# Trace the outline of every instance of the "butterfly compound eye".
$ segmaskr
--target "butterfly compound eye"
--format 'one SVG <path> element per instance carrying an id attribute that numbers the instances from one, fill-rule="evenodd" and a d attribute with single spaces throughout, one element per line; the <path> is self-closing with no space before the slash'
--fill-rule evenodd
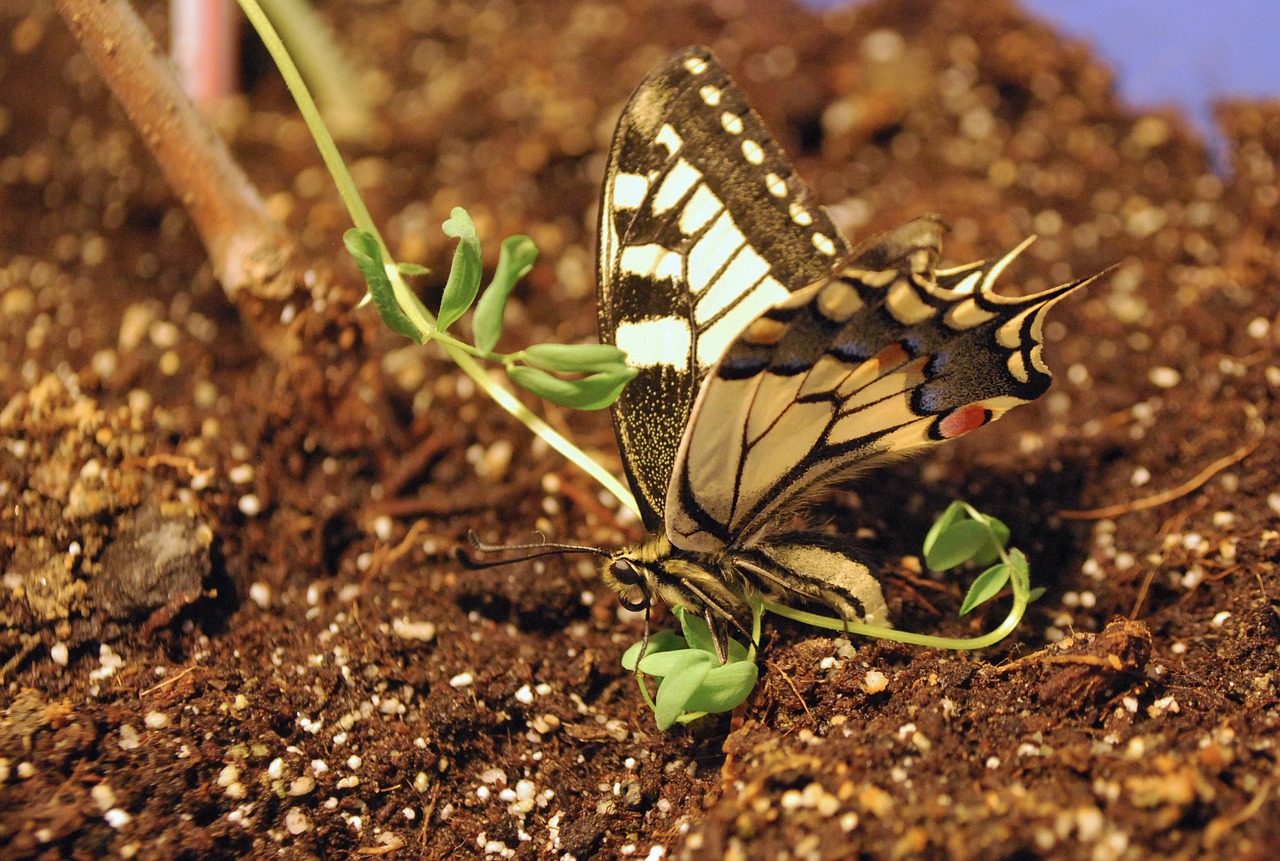
<path id="1" fill-rule="evenodd" d="M 626 609 L 635 612 L 646 610 L 650 605 L 650 597 L 637 569 L 628 560 L 615 560 L 610 567 L 610 572 L 620 586 L 624 588 L 619 592 L 619 602 Z"/>
<path id="2" fill-rule="evenodd" d="M 635 586 L 639 584 L 640 580 L 639 575 L 632 564 L 626 560 L 616 560 L 611 565 L 611 573 L 620 585 L 627 586 Z"/>

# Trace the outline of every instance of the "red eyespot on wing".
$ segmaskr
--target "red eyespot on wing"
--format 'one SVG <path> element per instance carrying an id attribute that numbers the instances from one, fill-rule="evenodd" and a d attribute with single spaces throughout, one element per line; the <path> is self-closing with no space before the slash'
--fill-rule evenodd
<path id="1" fill-rule="evenodd" d="M 991 412 L 979 404 L 970 404 L 954 411 L 941 420 L 938 424 L 938 432 L 943 439 L 954 439 L 987 423 L 992 417 Z"/>

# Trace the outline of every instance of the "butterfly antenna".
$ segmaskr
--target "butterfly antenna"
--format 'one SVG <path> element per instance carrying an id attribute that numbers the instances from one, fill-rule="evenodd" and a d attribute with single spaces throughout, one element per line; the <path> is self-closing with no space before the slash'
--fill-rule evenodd
<path id="1" fill-rule="evenodd" d="M 463 548 L 457 548 L 456 555 L 463 566 L 471 570 L 480 570 L 518 562 L 522 562 L 547 556 L 571 553 L 590 553 L 602 558 L 608 556 L 608 552 L 601 548 L 589 546 L 546 542 L 511 545 L 496 545 L 483 542 L 473 530 L 468 532 L 468 539 L 474 552 L 484 554 L 506 552 L 517 552 L 523 554 L 514 557 L 496 560 L 481 560 Z"/>

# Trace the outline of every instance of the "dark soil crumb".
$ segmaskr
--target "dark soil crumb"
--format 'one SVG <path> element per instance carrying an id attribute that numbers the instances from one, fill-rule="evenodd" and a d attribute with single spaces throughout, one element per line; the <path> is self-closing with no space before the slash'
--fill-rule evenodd
<path id="1" fill-rule="evenodd" d="M 379 103 L 380 126 L 348 156 L 396 255 L 446 272 L 450 247 L 438 227 L 456 204 L 472 212 L 489 254 L 508 233 L 531 234 L 543 256 L 512 302 L 509 344 L 593 339 L 594 213 L 608 139 L 628 91 L 673 48 L 704 42 L 716 50 L 848 236 L 856 240 L 928 211 L 952 223 L 946 254 L 955 263 L 1000 254 L 1033 232 L 1040 238 L 1004 278 L 1006 293 L 1026 292 L 1114 266 L 1103 282 L 1057 309 L 1046 331 L 1054 390 L 984 433 L 853 482 L 813 513 L 880 558 L 900 627 L 964 634 L 998 618 L 956 619 L 963 584 L 925 578 L 912 554 L 933 515 L 958 496 L 1008 521 L 1047 593 L 1008 641 L 976 656 L 833 638 L 775 619 L 766 630 L 761 686 L 738 712 L 660 734 L 619 657 L 641 628 L 574 558 L 466 573 L 449 556 L 469 528 L 494 541 L 533 535 L 609 546 L 637 538 L 638 526 L 585 477 L 535 441 L 438 356 L 380 332 L 369 342 L 326 340 L 349 320 L 311 332 L 312 361 L 347 356 L 309 387 L 253 340 L 215 283 L 186 215 L 48 3 L 20 0 L 3 6 L 0 126 L 0 859 L 39 858 L 983 858 L 1143 859 L 1264 857 L 1280 843 L 1278 390 L 1280 386 L 1280 103 L 1222 106 L 1231 164 L 1216 174 L 1204 146 L 1176 113 L 1136 114 L 1117 103 L 1109 72 L 1087 52 L 1004 2 L 887 0 L 821 17 L 787 2 L 473 3 L 451 0 L 323 5 Z M 356 289 L 354 268 L 337 257 L 345 217 L 282 85 L 251 61 L 251 88 L 218 122 L 277 216 Z M 550 420 L 617 469 L 608 417 L 544 409 Z M 164 8 L 147 5 L 148 23 L 163 31 Z"/>

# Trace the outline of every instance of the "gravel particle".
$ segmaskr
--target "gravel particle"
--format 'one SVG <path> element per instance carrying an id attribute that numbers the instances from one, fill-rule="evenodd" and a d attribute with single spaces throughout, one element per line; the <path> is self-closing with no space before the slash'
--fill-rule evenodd
<path id="1" fill-rule="evenodd" d="M 271 590 L 269 586 L 261 582 L 254 582 L 249 589 L 249 597 L 260 609 L 268 609 L 271 599 Z"/>
<path id="2" fill-rule="evenodd" d="M 104 819 L 111 828 L 118 830 L 129 824 L 132 820 L 131 815 L 126 811 L 120 808 L 113 808 L 104 812 Z"/>
<path id="3" fill-rule="evenodd" d="M 308 831 L 311 827 L 310 821 L 306 814 L 298 807 L 292 807 L 286 812 L 285 819 L 286 828 L 291 835 L 298 835 Z"/>
<path id="4" fill-rule="evenodd" d="M 429 621 L 411 621 L 404 617 L 393 619 L 392 629 L 395 634 L 402 639 L 423 642 L 429 642 L 435 639 L 436 633 L 436 627 L 434 623 Z"/>
<path id="5" fill-rule="evenodd" d="M 104 814 L 116 805 L 116 796 L 110 785 L 106 783 L 101 783 L 94 786 L 91 790 L 91 797 L 100 810 Z"/>
<path id="6" fill-rule="evenodd" d="M 1181 374 L 1176 369 L 1165 366 L 1157 366 L 1150 370 L 1148 376 L 1150 382 L 1157 387 L 1164 389 L 1170 389 L 1175 387 L 1181 383 Z"/>
<path id="7" fill-rule="evenodd" d="M 472 673 L 468 672 L 463 672 L 451 678 L 449 684 L 455 688 L 462 688 L 467 687 L 474 683 L 474 677 Z"/>

